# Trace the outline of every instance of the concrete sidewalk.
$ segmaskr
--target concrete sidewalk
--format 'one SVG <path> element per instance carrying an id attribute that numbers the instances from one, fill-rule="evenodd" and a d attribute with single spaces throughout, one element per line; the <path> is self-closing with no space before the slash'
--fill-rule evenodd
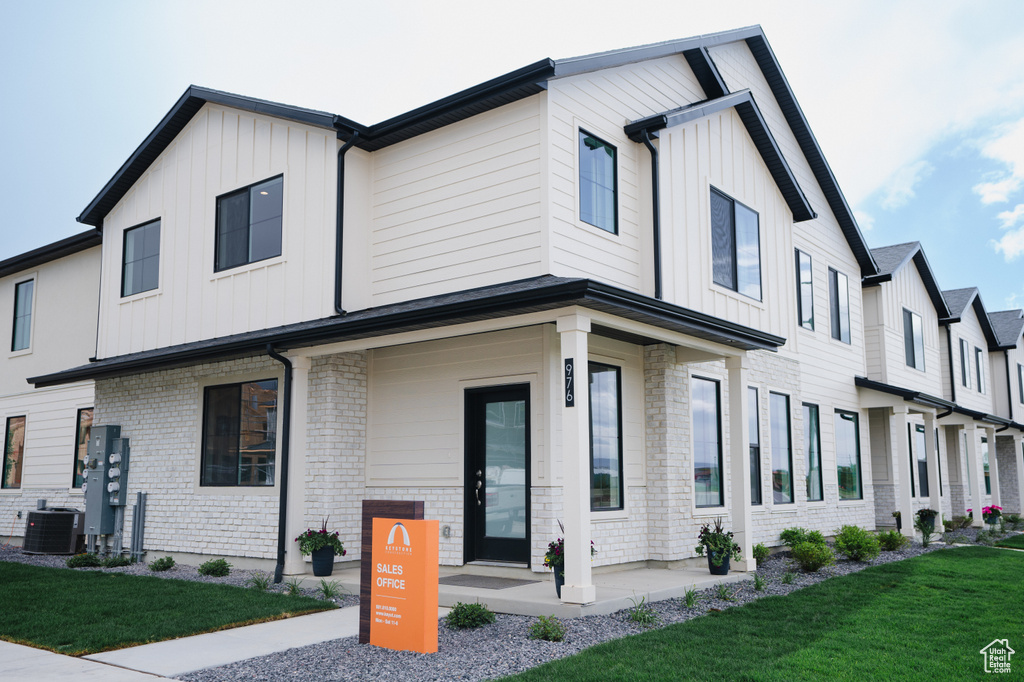
<path id="1" fill-rule="evenodd" d="M 102 682 L 152 682 L 161 678 L 155 675 L 116 667 L 96 662 L 21 645 L 0 641 L 0 680 L 43 682 L 65 682 L 69 680 L 78 680 Z"/>

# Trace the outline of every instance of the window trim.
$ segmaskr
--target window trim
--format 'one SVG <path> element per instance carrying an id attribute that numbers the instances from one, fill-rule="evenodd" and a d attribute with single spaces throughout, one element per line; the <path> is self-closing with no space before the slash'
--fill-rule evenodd
<path id="1" fill-rule="evenodd" d="M 619 511 L 625 509 L 624 480 L 624 462 L 622 400 L 622 367 L 595 361 L 588 361 L 588 367 L 589 455 L 591 504 L 590 508 L 592 512 Z M 592 398 L 590 376 L 595 366 L 604 370 L 614 370 L 616 383 L 618 446 L 618 480 L 619 506 L 595 507 L 593 503 L 594 449 L 593 426 L 593 402 Z"/>
<path id="2" fill-rule="evenodd" d="M 1020 404 L 1024 405 L 1024 364 L 1017 363 L 1018 371 L 1018 378 L 1019 400 Z"/>
<path id="3" fill-rule="evenodd" d="M 201 494 L 244 494 L 255 495 L 262 494 L 269 495 L 274 493 L 280 484 L 279 472 L 281 447 L 281 431 L 283 416 L 282 404 L 283 378 L 274 372 L 260 373 L 257 378 L 245 377 L 214 377 L 207 381 L 200 382 L 199 391 L 200 426 L 197 465 L 198 474 L 195 479 L 194 490 Z M 275 412 L 275 429 L 276 437 L 274 453 L 274 480 L 272 484 L 266 485 L 255 484 L 251 485 L 208 485 L 203 483 L 206 453 L 207 415 L 206 411 L 208 390 L 261 382 L 273 380 L 277 382 L 277 404 Z M 241 437 L 241 428 L 238 435 Z"/>
<path id="4" fill-rule="evenodd" d="M 804 436 L 806 474 L 805 478 L 807 483 L 806 497 L 808 502 L 824 502 L 823 466 L 822 460 L 820 407 L 816 404 L 808 403 L 802 403 L 803 410 L 813 410 L 817 415 L 817 428 L 813 434 L 817 442 L 817 458 L 818 486 L 820 493 L 820 498 L 812 498 L 810 492 L 810 485 L 812 473 L 812 469 L 810 456 L 809 439 L 811 435 L 809 421 L 806 417 L 811 412 L 805 412 Z"/>
<path id="5" fill-rule="evenodd" d="M 760 302 L 764 301 L 763 261 L 762 257 L 760 221 L 760 214 L 751 207 L 712 185 L 710 189 L 711 195 L 717 194 L 723 199 L 731 204 L 732 214 L 732 243 L 731 260 L 733 283 L 722 282 L 716 279 L 714 264 L 714 225 L 711 213 L 711 196 L 709 195 L 708 213 L 711 238 L 712 260 L 712 282 L 716 285 L 743 296 L 748 299 Z M 741 207 L 755 216 L 757 225 L 757 243 L 758 254 L 757 277 L 757 296 L 752 296 L 742 291 L 740 286 L 739 249 L 737 219 L 737 206 Z"/>
<path id="6" fill-rule="evenodd" d="M 86 411 L 91 411 L 89 427 L 90 435 L 95 415 L 94 406 L 77 409 L 76 420 L 73 460 L 72 482 L 71 487 L 74 490 L 81 489 L 84 478 L 84 470 L 85 458 L 80 460 L 80 449 L 83 444 L 78 441 L 82 433 L 82 413 Z M 79 476 L 77 466 L 79 461 L 82 461 L 83 467 L 82 482 L 77 481 Z M 87 449 L 91 435 L 85 438 L 84 444 Z"/>
<path id="7" fill-rule="evenodd" d="M 979 451 L 981 450 L 981 446 L 984 446 L 984 451 L 979 453 L 979 459 L 982 465 L 984 483 L 985 485 L 985 495 L 992 495 L 991 484 L 991 463 L 992 453 L 989 445 L 987 436 L 980 436 Z M 986 460 L 988 460 L 988 465 L 986 468 Z"/>
<path id="8" fill-rule="evenodd" d="M 780 392 L 770 391 L 769 396 L 770 431 L 772 462 L 773 492 L 772 505 L 785 505 L 796 504 L 796 488 L 793 473 L 793 453 L 792 430 L 791 399 L 789 395 Z M 786 452 L 791 500 L 779 502 L 775 497 L 774 479 L 776 470 L 775 466 L 776 444 L 774 434 L 774 429 L 771 425 L 774 414 L 772 399 L 777 397 L 785 400 L 785 420 L 787 443 L 787 448 Z"/>
<path id="9" fill-rule="evenodd" d="M 972 388 L 969 352 L 970 347 L 966 339 L 962 337 L 959 339 L 960 345 L 961 384 L 968 389 Z"/>
<path id="10" fill-rule="evenodd" d="M 27 433 L 27 414 L 8 416 L 5 421 L 5 429 L 4 448 L 2 454 L 2 460 L 0 460 L 0 490 L 18 490 L 22 489 L 24 471 L 25 445 Z M 17 485 L 12 485 L 8 486 L 6 483 L 8 464 L 8 454 L 7 447 L 11 432 L 11 424 L 13 420 L 18 420 L 22 420 L 22 431 L 21 450 L 18 462 L 17 470 L 18 474 L 17 481 Z"/>
<path id="11" fill-rule="evenodd" d="M 750 465 L 750 478 L 751 506 L 764 506 L 763 498 L 761 464 L 761 448 L 759 406 L 759 391 L 757 387 L 748 386 L 747 396 L 750 413 L 748 420 L 752 429 L 748 428 L 748 433 Z"/>
<path id="12" fill-rule="evenodd" d="M 927 461 L 927 444 L 925 427 L 922 423 L 914 425 L 914 437 L 916 455 L 915 459 L 917 478 L 917 483 L 918 497 L 923 499 L 930 497 L 930 490 L 931 482 L 928 476 Z M 922 446 L 919 448 L 916 447 L 918 445 Z M 920 439 L 917 438 L 920 433 Z M 922 460 L 922 453 L 924 457 Z"/>
<path id="13" fill-rule="evenodd" d="M 718 474 L 720 483 L 718 504 L 701 505 L 697 503 L 696 476 L 696 459 L 693 460 L 694 468 L 693 475 L 694 485 L 693 504 L 696 509 L 713 509 L 725 507 L 725 483 L 724 470 L 722 413 L 721 392 L 721 380 L 710 377 L 691 375 L 691 395 L 693 381 L 705 381 L 715 385 L 716 424 L 717 430 L 717 454 Z M 693 426 L 693 412 L 691 408 L 691 425 L 692 437 L 695 443 L 696 430 Z"/>
<path id="14" fill-rule="evenodd" d="M 855 502 L 864 500 L 862 452 L 860 440 L 860 428 L 859 414 L 855 411 L 839 409 L 834 410 L 835 418 L 842 419 L 853 422 L 854 428 L 854 443 L 857 469 L 858 497 L 842 497 L 842 487 L 838 486 L 840 502 Z M 839 450 L 837 438 L 836 443 L 836 463 L 837 485 L 838 485 L 839 464 L 838 460 Z M 838 436 L 838 430 L 835 428 L 835 436 Z"/>
<path id="15" fill-rule="evenodd" d="M 849 277 L 831 266 L 828 268 L 829 278 L 830 324 L 830 338 L 852 346 L 852 328 L 849 292 Z M 845 317 L 843 313 L 843 309 L 839 299 L 839 277 L 842 277 L 845 283 L 845 292 L 846 296 L 845 307 Z M 845 318 L 845 329 L 846 339 L 843 338 L 844 328 L 843 324 Z"/>
<path id="16" fill-rule="evenodd" d="M 159 226 L 160 233 L 157 256 L 157 285 L 150 289 L 143 289 L 129 293 L 125 293 L 125 281 L 127 266 L 128 264 L 126 260 L 128 235 L 130 232 L 156 224 L 161 224 L 161 216 L 156 218 L 133 226 L 125 229 L 122 234 L 121 271 L 120 298 L 129 298 L 141 294 L 145 294 L 160 291 L 160 257 L 163 251 L 162 246 L 163 233 L 162 225 Z"/>
<path id="17" fill-rule="evenodd" d="M 13 282 L 13 295 L 11 337 L 10 351 L 12 355 L 21 355 L 31 353 L 33 348 L 35 315 L 34 310 L 37 298 L 38 273 L 33 273 Z M 18 301 L 18 291 L 20 287 L 28 283 L 32 283 L 32 296 L 27 317 L 28 335 L 28 341 L 26 345 L 20 348 L 14 348 L 17 341 L 17 325 L 19 316 Z"/>
<path id="18" fill-rule="evenodd" d="M 795 250 L 796 284 L 798 321 L 798 325 L 802 328 L 814 331 L 815 327 L 813 283 L 813 257 L 808 253 L 798 248 Z M 809 270 L 810 280 L 806 283 L 809 287 L 809 298 L 807 302 L 807 307 L 809 311 L 809 316 L 805 320 L 803 289 L 805 283 L 803 279 L 803 271 L 801 263 L 802 257 L 806 257 Z"/>
<path id="19" fill-rule="evenodd" d="M 922 372 L 926 371 L 924 353 L 923 325 L 922 316 L 906 308 L 903 308 L 904 343 L 905 359 L 907 366 Z"/>
<path id="20" fill-rule="evenodd" d="M 975 362 L 977 385 L 977 391 L 981 394 L 985 395 L 986 391 L 983 372 L 984 366 L 983 350 L 979 347 L 975 346 Z"/>
<path id="21" fill-rule="evenodd" d="M 285 197 L 284 172 L 223 193 L 215 197 L 214 238 L 214 254 L 213 273 L 216 275 L 259 263 L 282 257 L 284 253 L 284 209 Z M 222 268 L 218 268 L 220 248 L 219 230 L 222 200 L 244 192 L 249 193 L 255 187 L 278 179 L 282 179 L 282 187 L 281 246 L 279 254 L 256 260 L 251 260 Z M 249 214 L 249 223 L 247 227 L 248 234 L 251 239 L 251 208 Z"/>
<path id="22" fill-rule="evenodd" d="M 577 126 L 577 189 L 578 198 L 577 205 L 577 216 L 580 222 L 591 226 L 611 235 L 619 235 L 618 169 L 619 161 L 618 148 L 603 138 L 590 132 L 582 126 Z M 583 161 L 581 151 L 584 136 L 593 138 L 614 152 L 613 156 L 612 171 L 613 224 L 611 230 L 584 219 L 582 183 Z"/>

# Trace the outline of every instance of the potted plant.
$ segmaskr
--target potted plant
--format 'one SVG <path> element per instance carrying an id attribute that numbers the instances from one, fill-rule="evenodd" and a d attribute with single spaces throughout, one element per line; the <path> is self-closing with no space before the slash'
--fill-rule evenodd
<path id="1" fill-rule="evenodd" d="M 739 561 L 741 557 L 741 548 L 733 539 L 733 532 L 724 530 L 721 516 L 715 520 L 715 524 L 713 529 L 706 522 L 702 527 L 698 536 L 698 544 L 695 549 L 698 556 L 707 556 L 710 573 L 714 575 L 727 575 L 730 568 L 730 559 Z"/>
<path id="2" fill-rule="evenodd" d="M 327 530 L 328 517 L 323 519 L 321 529 L 317 530 L 309 528 L 297 537 L 300 553 L 304 556 L 311 555 L 312 559 L 313 575 L 320 577 L 332 575 L 335 556 L 345 556 L 346 552 L 340 539 L 337 531 L 332 533 Z"/>
<path id="3" fill-rule="evenodd" d="M 938 513 L 935 509 L 923 508 L 915 512 L 916 521 L 914 526 L 923 533 L 927 530 L 928 535 L 934 532 L 935 526 L 935 519 Z"/>
<path id="4" fill-rule="evenodd" d="M 549 543 L 544 559 L 544 566 L 552 569 L 554 573 L 556 593 L 560 600 L 561 594 L 561 589 L 564 582 L 564 538 L 560 537 Z M 596 550 L 593 540 L 591 542 L 591 558 L 596 554 Z M 560 529 L 564 535 L 564 527 L 560 520 L 558 522 Z"/>
<path id="5" fill-rule="evenodd" d="M 983 520 L 986 524 L 993 525 L 997 524 L 1002 514 L 1002 507 L 997 505 L 993 505 L 989 506 L 985 506 L 982 510 Z"/>
<path id="6" fill-rule="evenodd" d="M 897 510 L 897 511 L 892 512 L 892 516 L 896 519 L 896 527 L 897 531 L 902 531 L 902 523 L 901 512 Z"/>

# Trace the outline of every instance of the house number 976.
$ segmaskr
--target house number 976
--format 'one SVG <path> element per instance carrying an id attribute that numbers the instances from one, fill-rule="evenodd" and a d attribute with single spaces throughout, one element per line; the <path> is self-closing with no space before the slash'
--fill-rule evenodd
<path id="1" fill-rule="evenodd" d="M 573 407 L 575 400 L 575 387 L 574 364 L 573 358 L 567 358 L 564 362 L 565 384 L 565 407 Z"/>

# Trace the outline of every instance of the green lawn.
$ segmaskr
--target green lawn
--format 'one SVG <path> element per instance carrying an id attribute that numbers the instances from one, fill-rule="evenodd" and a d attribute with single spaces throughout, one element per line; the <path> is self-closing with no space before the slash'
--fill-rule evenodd
<path id="1" fill-rule="evenodd" d="M 73 655 L 81 655 L 195 634 L 332 608 L 334 604 L 306 597 L 290 596 L 229 586 L 153 577 L 38 567 L 14 563 L 0 563 L 0 639 Z"/>
<path id="2" fill-rule="evenodd" d="M 549 663 L 508 679 L 517 680 L 805 680 L 927 680 L 984 678 L 980 649 L 996 638 L 1010 638 L 1010 644 L 1021 651 L 1024 615 L 1024 555 L 984 547 L 966 547 L 935 552 L 915 558 L 867 569 L 845 577 L 831 579 L 783 597 L 771 597 L 655 631 L 608 642 L 571 657 Z"/>
<path id="3" fill-rule="evenodd" d="M 1024 549 L 1024 535 L 1016 535 L 1000 540 L 996 544 L 996 546 L 1018 549 Z"/>

